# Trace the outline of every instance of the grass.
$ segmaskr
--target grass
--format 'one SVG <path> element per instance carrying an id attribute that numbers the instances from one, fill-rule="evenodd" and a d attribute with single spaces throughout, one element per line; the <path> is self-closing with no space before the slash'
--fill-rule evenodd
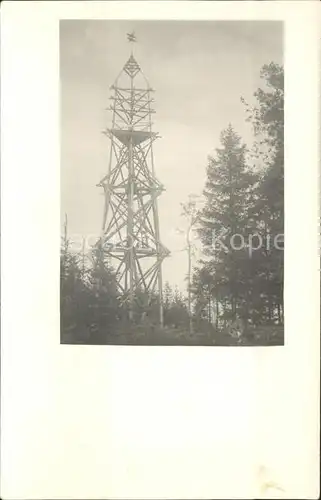
<path id="1" fill-rule="evenodd" d="M 125 329 L 115 328 L 111 332 L 82 330 L 76 328 L 68 332 L 61 332 L 61 344 L 110 345 L 169 346 L 253 346 L 284 345 L 284 331 L 283 327 L 274 325 L 254 327 L 249 327 L 247 331 L 240 340 L 232 337 L 227 331 L 211 329 L 206 332 L 197 331 L 196 328 L 191 336 L 189 332 L 186 328 L 179 327 L 175 328 L 169 327 L 163 329 L 150 325 L 149 327 L 130 325 Z"/>

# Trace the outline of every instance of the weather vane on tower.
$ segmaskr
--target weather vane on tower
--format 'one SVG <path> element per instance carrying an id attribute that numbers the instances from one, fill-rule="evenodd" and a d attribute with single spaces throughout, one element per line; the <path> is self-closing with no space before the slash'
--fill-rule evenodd
<path id="1" fill-rule="evenodd" d="M 136 36 L 133 30 L 131 33 L 127 33 L 127 39 L 130 43 L 134 43 L 137 42 Z M 133 55 L 133 50 L 131 50 L 131 54 Z"/>
<path id="2" fill-rule="evenodd" d="M 134 32 L 134 31 L 130 33 L 127 33 L 127 38 L 129 42 L 137 42 L 136 36 Z"/>

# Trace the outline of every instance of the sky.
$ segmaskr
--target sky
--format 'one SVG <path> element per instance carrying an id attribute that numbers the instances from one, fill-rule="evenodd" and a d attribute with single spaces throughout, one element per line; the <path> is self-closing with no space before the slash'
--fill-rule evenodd
<path id="1" fill-rule="evenodd" d="M 190 194 L 201 195 L 205 184 L 208 155 L 213 155 L 219 144 L 220 133 L 230 122 L 249 147 L 253 141 L 253 134 L 240 98 L 244 97 L 247 102 L 254 103 L 253 94 L 263 83 L 260 77 L 260 67 L 272 61 L 283 65 L 283 32 L 281 23 L 265 21 L 138 21 L 65 20 L 60 23 L 61 169 L 61 224 L 66 213 L 68 217 L 68 232 L 70 239 L 79 242 L 84 236 L 89 240 L 98 237 L 102 221 L 103 205 L 102 189 L 95 186 L 108 171 L 109 141 L 101 131 L 110 126 L 111 113 L 105 110 L 110 104 L 111 86 L 129 57 L 132 46 L 127 40 L 126 33 L 135 31 L 137 42 L 133 47 L 134 55 L 155 93 L 154 131 L 162 137 L 153 143 L 156 175 L 166 190 L 160 197 L 158 202 L 162 243 L 172 252 L 163 264 L 163 280 L 184 291 L 186 286 L 187 260 L 184 236 L 178 230 L 185 227 L 180 204 L 187 201 Z"/>

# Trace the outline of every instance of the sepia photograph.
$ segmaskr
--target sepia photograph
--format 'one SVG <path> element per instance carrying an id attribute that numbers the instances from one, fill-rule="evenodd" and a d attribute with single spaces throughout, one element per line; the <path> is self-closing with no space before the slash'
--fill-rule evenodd
<path id="1" fill-rule="evenodd" d="M 61 221 L 60 282 L 60 342 L 64 344 L 184 346 L 261 346 L 284 345 L 283 281 L 284 277 L 284 106 L 283 23 L 278 21 L 170 21 L 60 20 L 60 99 Z"/>
<path id="2" fill-rule="evenodd" d="M 5 2 L 1 10 L 1 179 L 2 191 L 1 280 L 1 499 L 45 498 L 138 499 L 319 498 L 320 290 L 320 167 L 320 2 L 310 1 L 119 1 Z"/>

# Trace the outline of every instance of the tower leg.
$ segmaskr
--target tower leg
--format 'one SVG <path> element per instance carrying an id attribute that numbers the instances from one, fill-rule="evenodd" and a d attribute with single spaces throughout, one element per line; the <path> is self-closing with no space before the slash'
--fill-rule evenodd
<path id="1" fill-rule="evenodd" d="M 159 319 L 160 327 L 163 328 L 164 324 L 164 320 L 163 301 L 163 294 L 162 277 L 161 268 L 159 268 L 158 273 L 158 278 L 159 298 Z"/>
<path id="2" fill-rule="evenodd" d="M 131 322 L 133 319 L 134 313 L 133 309 L 134 305 L 134 274 L 135 276 L 134 268 L 135 264 L 133 252 L 134 252 L 133 245 L 133 208 L 134 186 L 133 177 L 134 179 L 134 175 L 133 168 L 134 170 L 133 159 L 133 144 L 131 138 L 129 145 L 129 165 L 128 188 L 128 224 L 127 229 L 128 233 L 127 235 L 128 247 L 129 256 L 128 254 L 129 274 L 129 318 Z"/>

